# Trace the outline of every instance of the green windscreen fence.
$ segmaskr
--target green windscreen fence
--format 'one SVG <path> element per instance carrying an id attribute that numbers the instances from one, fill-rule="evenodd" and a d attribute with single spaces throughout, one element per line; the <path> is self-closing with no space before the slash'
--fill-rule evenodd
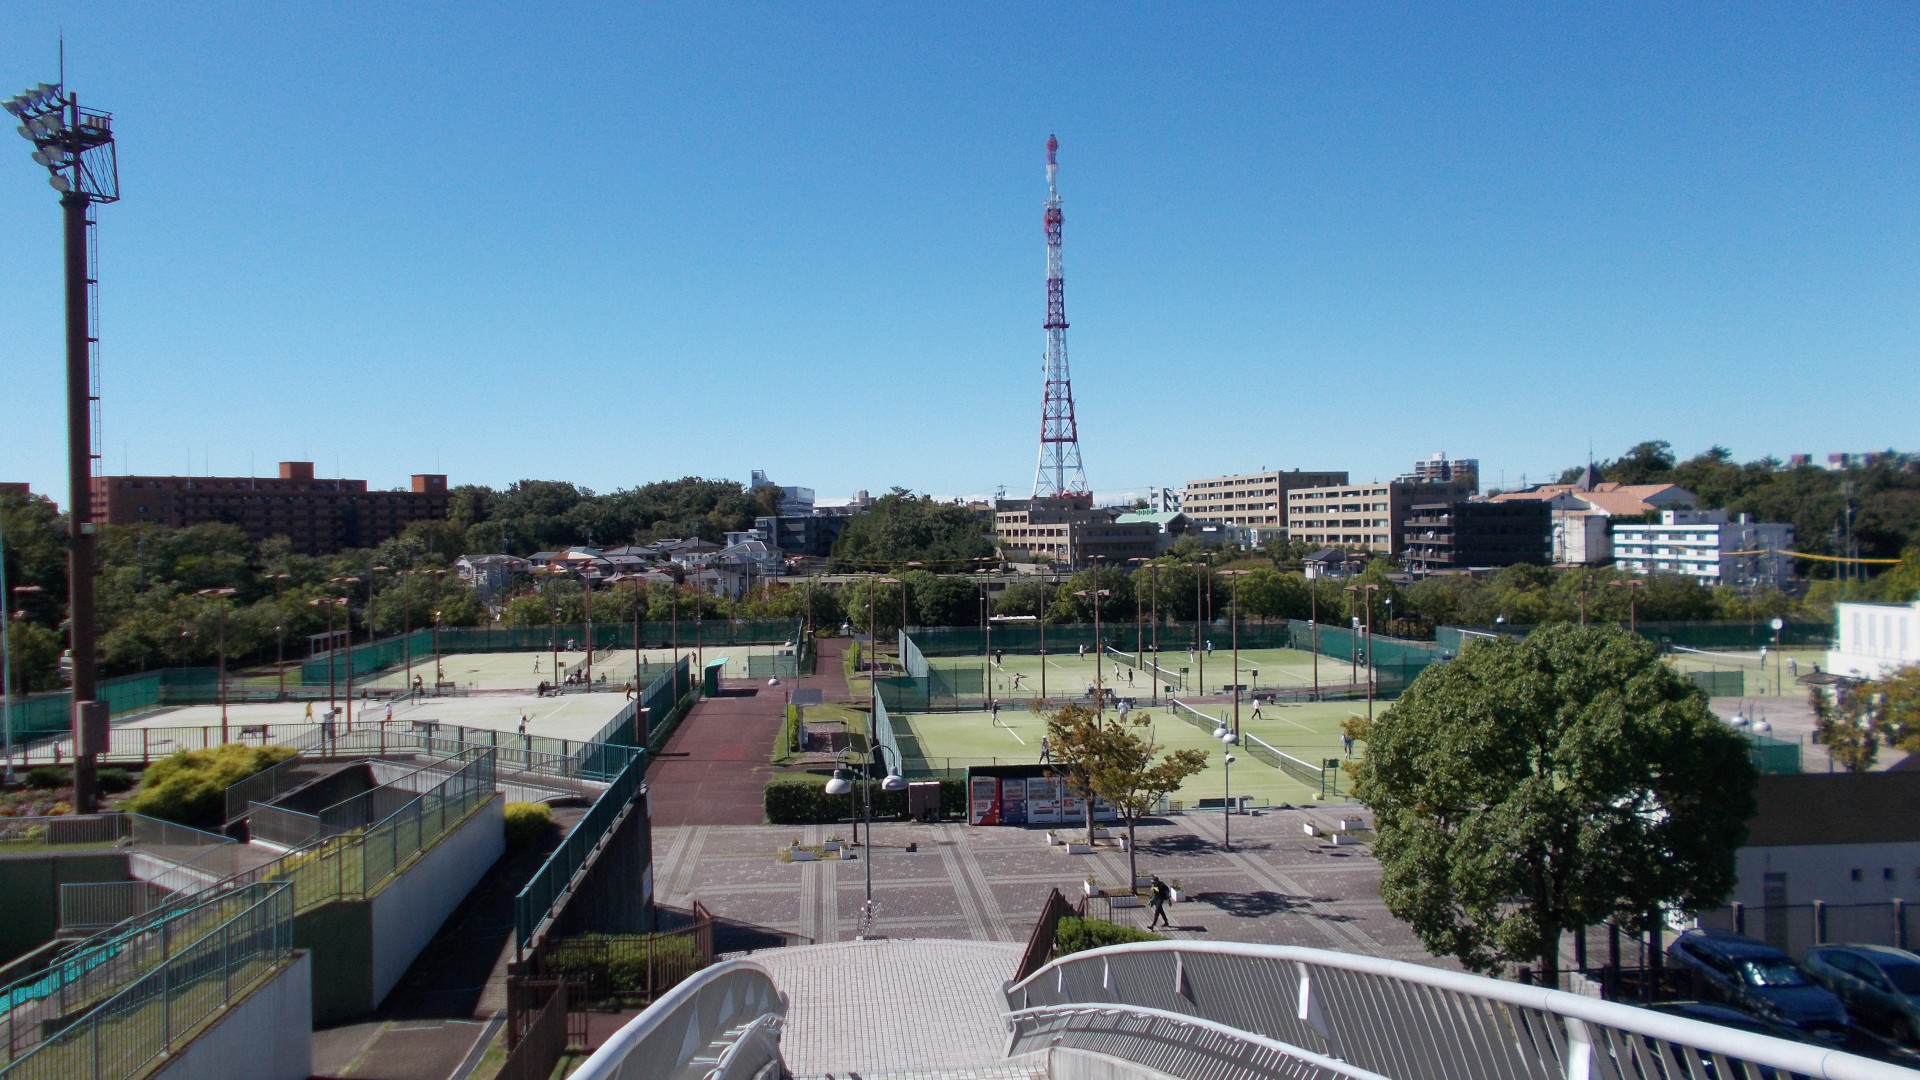
<path id="1" fill-rule="evenodd" d="M 217 700 L 217 668 L 207 667 L 165 669 L 104 679 L 99 682 L 99 699 L 106 702 L 115 718 L 166 705 L 201 704 Z M 14 741 L 28 741 L 70 731 L 71 694 L 62 690 L 13 699 L 11 713 L 11 730 Z"/>
<path id="2" fill-rule="evenodd" d="M 590 641 L 593 652 L 634 649 L 637 629 L 633 623 L 594 623 L 590 635 L 585 623 L 564 623 L 553 626 L 520 626 L 442 627 L 436 643 L 433 629 L 415 630 L 404 638 L 398 636 L 355 645 L 349 655 L 354 679 L 406 663 L 410 648 L 413 661 L 432 657 L 437 649 L 442 654 L 540 651 L 571 646 L 570 651 L 585 651 Z M 682 647 L 798 643 L 803 623 L 793 619 L 687 620 L 638 624 L 639 648 L 666 648 L 676 643 Z M 301 681 L 306 685 L 325 685 L 329 679 L 330 656 L 322 653 L 301 663 Z M 348 652 L 336 652 L 331 656 L 332 679 L 345 680 Z"/>
<path id="3" fill-rule="evenodd" d="M 1641 636 L 1664 647 L 1679 646 L 1701 649 L 1754 650 L 1775 644 L 1776 633 L 1767 620 L 1744 621 L 1638 622 L 1632 629 Z M 1534 626 L 1457 627 L 1444 625 L 1436 630 L 1436 643 L 1455 656 L 1463 644 L 1476 638 L 1524 637 Z M 1832 643 L 1833 625 L 1823 622 L 1788 622 L 1778 633 L 1778 644 L 1783 646 L 1820 647 Z"/>

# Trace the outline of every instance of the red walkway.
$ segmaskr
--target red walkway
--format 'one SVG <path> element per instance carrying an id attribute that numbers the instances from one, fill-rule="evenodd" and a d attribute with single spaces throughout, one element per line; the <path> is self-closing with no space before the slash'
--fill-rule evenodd
<path id="1" fill-rule="evenodd" d="M 773 771 L 769 762 L 782 721 L 788 690 L 794 685 L 824 690 L 827 701 L 846 699 L 847 691 L 841 657 L 846 641 L 832 640 L 818 642 L 817 676 L 783 681 L 781 687 L 768 687 L 764 681 L 730 680 L 719 697 L 701 700 L 688 713 L 646 776 L 651 793 L 652 824 L 657 826 L 759 824 L 764 822 L 762 789 Z"/>

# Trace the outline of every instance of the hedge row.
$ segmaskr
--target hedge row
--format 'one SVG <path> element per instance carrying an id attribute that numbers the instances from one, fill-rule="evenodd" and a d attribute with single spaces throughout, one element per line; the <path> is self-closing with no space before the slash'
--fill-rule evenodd
<path id="1" fill-rule="evenodd" d="M 1058 957 L 1081 951 L 1127 943 L 1164 940 L 1162 936 L 1130 926 L 1116 924 L 1105 920 L 1066 915 L 1060 919 L 1056 929 L 1053 956 Z"/>
<path id="2" fill-rule="evenodd" d="M 763 800 L 767 821 L 772 824 L 824 824 L 838 822 L 848 817 L 850 807 L 857 813 L 863 802 L 858 780 L 850 795 L 828 796 L 824 791 L 826 777 L 810 774 L 772 780 L 765 786 Z M 903 818 L 907 811 L 907 793 L 882 791 L 878 781 L 868 781 L 871 787 L 873 817 L 878 820 Z M 963 815 L 966 807 L 966 787 L 964 779 L 941 779 L 940 813 L 942 817 Z"/>

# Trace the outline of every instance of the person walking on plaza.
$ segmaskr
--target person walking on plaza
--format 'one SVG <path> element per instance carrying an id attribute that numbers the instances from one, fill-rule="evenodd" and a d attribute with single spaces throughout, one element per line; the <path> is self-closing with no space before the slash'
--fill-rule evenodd
<path id="1" fill-rule="evenodd" d="M 1153 913 L 1147 929 L 1151 931 L 1159 924 L 1171 928 L 1171 921 L 1164 908 L 1170 898 L 1171 890 L 1156 874 L 1151 880 L 1150 890 L 1151 904 Z"/>
<path id="2" fill-rule="evenodd" d="M 1051 764 L 1051 756 L 1049 744 L 1047 738 L 1043 736 L 1040 741 L 1040 752 L 1039 763 L 1044 764 Z"/>

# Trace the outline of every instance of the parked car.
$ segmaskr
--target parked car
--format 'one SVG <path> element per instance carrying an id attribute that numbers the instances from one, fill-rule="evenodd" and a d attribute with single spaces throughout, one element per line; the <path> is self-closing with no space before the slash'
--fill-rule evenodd
<path id="1" fill-rule="evenodd" d="M 1779 948 L 1722 931 L 1692 930 L 1675 939 L 1666 954 L 1676 964 L 1692 973 L 1702 995 L 1747 1011 L 1777 1024 L 1791 1027 L 1827 1041 L 1843 1041 L 1851 1021 L 1841 1000 L 1806 974 Z"/>
<path id="2" fill-rule="evenodd" d="M 1841 1037 L 1835 1038 L 1829 1033 L 1815 1033 L 1777 1023 L 1728 1006 L 1695 1001 L 1674 1001 L 1654 1004 L 1648 1007 L 1654 1011 L 1792 1041 L 1822 1045 L 1857 1055 L 1898 1064 L 1912 1069 L 1920 1066 L 1920 1053 L 1857 1026 L 1849 1029 Z M 1709 1076 L 1714 1074 L 1711 1062 L 1702 1064 Z"/>
<path id="3" fill-rule="evenodd" d="M 1808 951 L 1803 966 L 1814 979 L 1836 994 L 1859 1022 L 1911 1045 L 1920 1045 L 1920 955 L 1892 947 L 1872 945 L 1818 946 Z"/>

